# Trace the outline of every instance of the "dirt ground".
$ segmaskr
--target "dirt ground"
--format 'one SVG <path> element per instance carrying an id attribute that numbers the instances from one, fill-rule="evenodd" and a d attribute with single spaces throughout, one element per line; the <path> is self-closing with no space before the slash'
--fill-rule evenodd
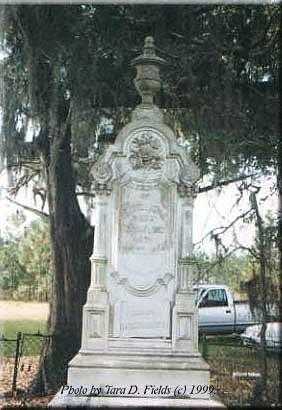
<path id="1" fill-rule="evenodd" d="M 43 408 L 47 407 L 48 402 L 52 399 L 52 395 L 41 397 L 37 397 L 31 396 L 28 392 L 28 387 L 30 383 L 35 376 L 38 368 L 39 361 L 39 357 L 22 357 L 20 363 L 17 380 L 17 386 L 18 394 L 13 397 L 11 395 L 11 382 L 13 377 L 14 363 L 14 358 L 7 358 L 5 357 L 0 360 L 0 408 L 2 409 L 6 408 L 25 407 Z"/>
<path id="2" fill-rule="evenodd" d="M 49 304 L 47 303 L 28 302 L 12 301 L 0 301 L 0 316 L 1 320 L 25 320 L 29 319 L 32 320 L 40 320 L 44 321 L 47 320 L 49 311 Z"/>

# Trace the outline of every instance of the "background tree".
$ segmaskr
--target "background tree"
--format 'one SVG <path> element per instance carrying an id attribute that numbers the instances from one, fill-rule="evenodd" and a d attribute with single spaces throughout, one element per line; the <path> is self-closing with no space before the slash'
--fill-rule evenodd
<path id="1" fill-rule="evenodd" d="M 93 231 L 81 212 L 77 199 L 77 190 L 88 191 L 90 186 L 88 175 L 89 166 L 95 158 L 93 147 L 96 140 L 95 131 L 101 124 L 101 119 L 108 118 L 112 125 L 111 135 L 102 131 L 100 142 L 112 142 L 121 126 L 128 120 L 129 107 L 136 106 L 137 96 L 132 85 L 133 71 L 129 69 L 130 60 L 139 53 L 146 35 L 153 35 L 159 48 L 158 53 L 170 60 L 170 69 L 164 73 L 164 85 L 158 102 L 166 111 L 177 134 L 189 136 L 192 152 L 204 175 L 209 173 L 211 183 L 207 190 L 230 179 L 241 178 L 243 173 L 254 168 L 269 172 L 276 166 L 276 152 L 278 129 L 278 66 L 279 6 L 120 6 L 77 5 L 73 6 L 10 6 L 5 7 L 5 30 L 4 41 L 8 56 L 2 63 L 4 71 L 4 111 L 2 135 L 8 166 L 20 165 L 26 172 L 25 184 L 41 172 L 45 183 L 49 210 L 50 228 L 54 267 L 54 286 L 51 306 L 50 329 L 56 336 L 46 351 L 44 362 L 46 388 L 57 388 L 63 377 L 56 369 L 63 368 L 80 346 L 81 314 L 90 275 L 88 259 L 93 247 Z M 30 121 L 37 130 L 31 143 L 26 144 L 25 137 Z"/>
<path id="2" fill-rule="evenodd" d="M 257 192 L 252 192 L 250 195 L 251 204 L 254 211 L 254 215 L 257 231 L 256 246 L 249 250 L 255 260 L 257 267 L 257 271 L 253 278 L 249 283 L 248 289 L 249 293 L 251 310 L 258 312 L 261 318 L 262 326 L 260 333 L 261 343 L 261 373 L 262 377 L 259 392 L 257 391 L 256 404 L 269 403 L 268 390 L 268 375 L 267 356 L 266 335 L 267 323 L 271 314 L 275 316 L 275 312 L 269 312 L 269 308 L 273 308 L 275 303 L 281 299 L 278 286 L 279 278 L 276 274 L 278 268 L 276 248 L 277 242 L 276 230 L 274 230 L 270 219 L 266 225 L 261 215 L 257 199 Z M 276 315 L 279 308 L 276 307 Z"/>
<path id="3" fill-rule="evenodd" d="M 242 252 L 237 254 L 219 258 L 214 255 L 209 256 L 204 254 L 195 255 L 196 268 L 195 271 L 195 283 L 221 283 L 228 286 L 238 295 L 247 292 L 243 284 L 248 281 L 253 277 L 253 270 L 252 257 L 244 252 Z"/>
<path id="4" fill-rule="evenodd" d="M 25 228 L 21 235 L 15 235 L 14 230 L 14 224 L 11 225 L 11 231 L 8 239 L 6 239 L 0 247 L 0 264 L 1 268 L 0 285 L 2 292 L 2 298 L 21 300 L 26 300 L 49 301 L 50 297 L 51 284 L 53 275 L 49 234 L 49 225 L 40 221 L 35 221 L 27 228 Z"/>

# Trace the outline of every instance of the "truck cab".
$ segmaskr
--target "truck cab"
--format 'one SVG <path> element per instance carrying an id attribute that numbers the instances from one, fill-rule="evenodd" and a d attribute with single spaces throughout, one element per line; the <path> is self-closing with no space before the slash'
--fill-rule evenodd
<path id="1" fill-rule="evenodd" d="M 210 333 L 208 334 L 242 332 L 248 326 L 256 322 L 250 310 L 248 303 L 235 303 L 233 296 L 229 288 L 223 285 L 199 285 L 194 287 L 196 294 L 196 304 L 198 308 L 199 320 L 199 329 L 201 333 Z"/>
<path id="2" fill-rule="evenodd" d="M 232 333 L 234 329 L 234 317 L 233 298 L 228 287 L 220 285 L 200 285 L 196 287 L 197 291 L 196 303 L 199 309 L 199 327 L 201 332 L 216 333 Z"/>

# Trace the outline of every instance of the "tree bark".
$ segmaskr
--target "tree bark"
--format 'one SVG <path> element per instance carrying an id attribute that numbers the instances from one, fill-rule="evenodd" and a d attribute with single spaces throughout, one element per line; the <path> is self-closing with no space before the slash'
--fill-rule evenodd
<path id="1" fill-rule="evenodd" d="M 268 377 L 267 360 L 266 337 L 267 320 L 268 320 L 267 308 L 266 291 L 267 286 L 266 281 L 266 273 L 267 257 L 265 253 L 265 236 L 263 222 L 259 210 L 257 202 L 256 194 L 254 192 L 252 195 L 252 203 L 255 213 L 256 219 L 256 223 L 258 230 L 258 237 L 259 259 L 260 268 L 259 271 L 259 287 L 261 298 L 262 325 L 262 328 L 260 333 L 261 341 L 261 372 L 262 378 L 260 386 L 260 391 L 257 397 L 257 404 L 267 403 L 268 397 L 267 381 Z"/>
<path id="2" fill-rule="evenodd" d="M 27 68 L 29 73 L 30 99 L 33 114 L 39 121 L 41 130 L 40 134 L 36 139 L 36 145 L 41 155 L 46 182 L 49 213 L 51 246 L 52 250 L 54 275 L 52 279 L 52 294 L 50 298 L 50 314 L 48 322 L 48 332 L 53 336 L 46 339 L 40 361 L 39 373 L 30 389 L 34 392 L 56 391 L 66 380 L 67 364 L 80 348 L 82 320 L 82 308 L 86 301 L 87 290 L 90 282 L 90 263 L 89 259 L 93 248 L 93 230 L 80 210 L 75 191 L 75 180 L 72 167 L 71 146 L 71 119 L 70 99 L 66 98 L 65 90 L 62 84 L 62 70 L 66 58 L 61 48 L 54 44 L 54 49 L 47 59 L 41 43 L 38 47 L 38 28 L 43 39 L 47 40 L 49 35 L 48 28 L 48 18 L 53 25 L 55 16 L 53 8 L 28 8 L 19 6 L 11 9 L 15 22 L 25 41 L 25 51 Z"/>
<path id="3" fill-rule="evenodd" d="M 89 260 L 93 247 L 93 230 L 82 213 L 75 194 L 75 182 L 71 162 L 70 127 L 59 127 L 56 133 L 50 141 L 49 147 L 45 148 L 43 155 L 46 175 L 50 223 L 50 233 L 52 248 L 54 268 L 54 276 L 48 324 L 48 331 L 52 336 L 45 345 L 40 364 L 40 370 L 37 378 L 33 386 L 33 392 L 39 392 L 44 393 L 57 390 L 66 380 L 67 364 L 80 348 L 82 321 L 82 308 L 86 301 L 87 290 L 90 282 L 90 264 Z"/>

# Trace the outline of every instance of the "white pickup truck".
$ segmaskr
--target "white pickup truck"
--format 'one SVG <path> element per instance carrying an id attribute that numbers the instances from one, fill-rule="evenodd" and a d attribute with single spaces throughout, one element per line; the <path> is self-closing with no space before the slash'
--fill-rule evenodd
<path id="1" fill-rule="evenodd" d="M 210 334 L 223 333 L 240 333 L 244 331 L 246 327 L 258 323 L 252 314 L 248 303 L 244 302 L 235 302 L 232 294 L 230 290 L 227 286 L 219 285 L 198 285 L 194 287 L 196 294 L 196 303 L 198 307 L 199 327 L 200 333 Z"/>

